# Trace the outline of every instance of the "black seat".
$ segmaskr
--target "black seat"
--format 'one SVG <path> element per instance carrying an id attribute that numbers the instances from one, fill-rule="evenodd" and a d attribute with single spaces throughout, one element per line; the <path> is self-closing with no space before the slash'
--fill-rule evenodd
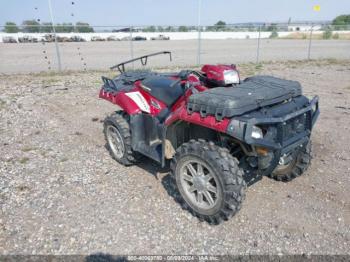
<path id="1" fill-rule="evenodd" d="M 143 80 L 141 83 L 142 88 L 146 91 L 150 93 L 152 96 L 166 104 L 169 108 L 184 94 L 184 89 L 181 85 L 181 83 L 175 80 L 165 77 L 157 76 L 153 76 Z"/>

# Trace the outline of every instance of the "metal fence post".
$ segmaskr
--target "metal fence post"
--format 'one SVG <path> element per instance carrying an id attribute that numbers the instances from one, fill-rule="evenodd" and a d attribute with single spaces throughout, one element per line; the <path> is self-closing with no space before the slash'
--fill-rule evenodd
<path id="1" fill-rule="evenodd" d="M 257 49 L 256 60 L 256 64 L 260 63 L 259 62 L 260 48 L 261 29 L 261 26 L 259 26 L 258 37 Z"/>
<path id="2" fill-rule="evenodd" d="M 202 0 L 198 0 L 198 23 L 197 27 L 198 33 L 198 39 L 197 62 L 198 67 L 201 63 L 201 14 Z"/>
<path id="3" fill-rule="evenodd" d="M 307 59 L 310 60 L 311 56 L 311 52 L 312 38 L 313 29 L 313 25 L 311 25 L 309 40 L 308 51 L 308 55 Z"/>
<path id="4" fill-rule="evenodd" d="M 132 34 L 133 28 L 134 27 L 130 26 L 130 31 L 129 29 L 130 33 L 129 35 L 130 39 L 129 41 L 130 45 L 130 54 L 132 60 L 134 57 L 133 43 Z M 132 67 L 134 70 L 134 62 L 132 62 Z"/>
<path id="5" fill-rule="evenodd" d="M 201 63 L 201 28 L 199 25 L 198 30 L 198 43 L 197 58 L 197 65 L 199 66 Z"/>
<path id="6" fill-rule="evenodd" d="M 56 33 L 54 20 L 53 15 L 51 0 L 48 0 L 48 3 L 49 9 L 52 25 L 53 32 L 55 41 L 56 55 L 57 56 L 58 68 L 59 72 L 61 72 L 62 71 L 61 60 L 59 48 L 57 40 L 57 36 Z"/>

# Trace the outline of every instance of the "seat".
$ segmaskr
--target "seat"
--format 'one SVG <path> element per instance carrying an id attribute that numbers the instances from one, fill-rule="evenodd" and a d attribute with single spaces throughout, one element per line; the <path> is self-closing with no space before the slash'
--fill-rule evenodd
<path id="1" fill-rule="evenodd" d="M 181 85 L 181 83 L 175 80 L 166 77 L 158 76 L 153 76 L 143 80 L 141 83 L 141 87 L 146 91 L 148 92 L 154 97 L 165 104 L 169 107 L 171 107 L 184 93 L 184 89 Z"/>

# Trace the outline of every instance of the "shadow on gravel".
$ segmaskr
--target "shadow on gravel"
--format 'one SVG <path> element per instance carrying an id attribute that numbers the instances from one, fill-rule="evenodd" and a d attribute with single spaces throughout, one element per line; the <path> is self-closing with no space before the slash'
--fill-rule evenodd
<path id="1" fill-rule="evenodd" d="M 168 195 L 174 199 L 177 203 L 181 205 L 181 198 L 179 193 L 176 187 L 176 182 L 170 173 L 170 161 L 167 161 L 165 167 L 163 168 L 156 162 L 145 157 L 140 162 L 136 164 L 139 168 L 143 169 L 147 172 L 154 176 L 157 180 L 161 179 L 161 182 Z M 248 187 L 252 186 L 254 184 L 263 178 L 255 172 L 250 171 L 245 173 L 243 177 Z"/>
<path id="2" fill-rule="evenodd" d="M 140 162 L 136 164 L 139 168 L 143 169 L 154 176 L 158 181 L 159 179 L 159 175 L 162 174 L 169 174 L 170 170 L 170 164 L 167 160 L 165 167 L 163 169 L 160 164 L 144 156 Z"/>
<path id="3" fill-rule="evenodd" d="M 169 174 L 168 174 L 163 177 L 161 182 L 163 186 L 167 192 L 169 196 L 170 196 L 177 202 L 179 202 L 180 198 L 179 199 L 180 196 L 176 188 L 176 183 L 173 177 Z M 244 177 L 248 187 L 251 186 L 257 182 L 261 180 L 262 177 L 255 174 L 249 174 Z"/>
<path id="4" fill-rule="evenodd" d="M 99 253 L 95 253 L 97 254 L 93 254 L 86 257 L 85 260 L 87 262 L 121 262 L 128 261 L 127 257 L 123 256 L 114 256 L 109 254 Z"/>
<path id="5" fill-rule="evenodd" d="M 243 177 L 248 187 L 251 186 L 262 179 L 262 176 L 257 174 L 256 170 L 255 172 L 250 171 L 249 173 L 245 172 Z"/>

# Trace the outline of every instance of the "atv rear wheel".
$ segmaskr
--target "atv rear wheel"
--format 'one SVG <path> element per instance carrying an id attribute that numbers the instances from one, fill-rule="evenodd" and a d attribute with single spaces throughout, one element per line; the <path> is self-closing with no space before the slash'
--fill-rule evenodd
<path id="1" fill-rule="evenodd" d="M 140 157 L 138 153 L 133 151 L 131 147 L 131 134 L 130 130 L 129 123 L 124 112 L 119 111 L 114 113 L 107 117 L 104 121 L 104 132 L 108 150 L 113 159 L 122 164 L 126 166 L 132 165 L 132 164 L 137 162 Z"/>
<path id="2" fill-rule="evenodd" d="M 311 139 L 308 143 L 301 148 L 297 150 L 294 154 L 293 158 L 288 164 L 282 165 L 277 166 L 274 171 L 269 176 L 278 181 L 280 181 L 287 182 L 292 180 L 297 177 L 301 176 L 307 170 L 310 165 L 312 156 L 311 155 L 312 150 L 312 146 Z"/>
<path id="3" fill-rule="evenodd" d="M 177 187 L 181 197 L 178 199 L 182 206 L 200 219 L 206 221 L 211 224 L 218 224 L 225 220 L 227 220 L 240 210 L 241 204 L 245 197 L 245 183 L 242 170 L 238 166 L 238 160 L 232 156 L 226 148 L 222 148 L 215 145 L 211 142 L 206 142 L 203 140 L 192 140 L 178 148 L 174 157 L 171 163 L 171 168 L 172 174 L 175 178 Z"/>

